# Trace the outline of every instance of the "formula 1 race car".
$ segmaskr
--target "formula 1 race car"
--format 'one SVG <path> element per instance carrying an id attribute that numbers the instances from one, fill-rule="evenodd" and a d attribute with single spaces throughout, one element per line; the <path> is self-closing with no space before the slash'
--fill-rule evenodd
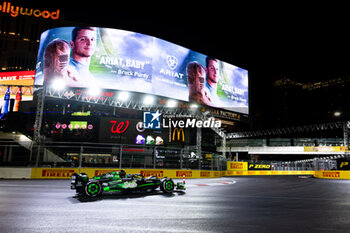
<path id="1" fill-rule="evenodd" d="M 185 183 L 179 182 L 175 185 L 172 179 L 165 177 L 160 179 L 155 176 L 151 176 L 146 178 L 139 174 L 132 174 L 126 175 L 126 171 L 122 170 L 120 171 L 115 171 L 111 172 L 98 176 L 93 177 L 93 179 L 89 179 L 88 175 L 82 172 L 81 174 L 74 173 L 71 179 L 71 189 L 75 189 L 79 195 L 84 195 L 90 197 L 96 197 L 96 196 L 109 193 L 110 194 L 141 193 L 147 193 L 152 192 L 158 188 L 165 193 L 172 193 L 174 189 L 179 190 L 186 190 Z"/>

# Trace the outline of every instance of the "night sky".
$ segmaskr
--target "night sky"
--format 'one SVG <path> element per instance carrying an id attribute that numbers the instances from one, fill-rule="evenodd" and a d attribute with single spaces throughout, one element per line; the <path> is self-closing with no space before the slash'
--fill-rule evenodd
<path id="1" fill-rule="evenodd" d="M 344 8 L 340 6 L 319 5 L 305 6 L 280 6 L 263 4 L 254 6 L 228 5 L 217 2 L 213 3 L 191 3 L 191 5 L 177 2 L 174 6 L 170 2 L 159 5 L 131 2 L 122 4 L 118 1 L 116 6 L 99 5 L 95 4 L 76 7 L 67 7 L 61 4 L 56 7 L 61 9 L 63 19 L 102 26 L 135 31 L 160 38 L 188 48 L 195 51 L 215 57 L 232 64 L 247 69 L 252 72 L 252 78 L 257 79 L 273 80 L 283 77 L 290 77 L 298 81 L 318 81 L 349 72 L 350 37 L 348 32 L 350 22 Z"/>
<path id="2" fill-rule="evenodd" d="M 292 78 L 297 81 L 319 81 L 344 74 L 350 73 L 350 36 L 349 32 L 350 22 L 346 4 L 342 5 L 323 3 L 305 5 L 293 3 L 274 4 L 264 2 L 230 3 L 218 0 L 219 1 L 158 1 L 114 1 L 94 1 L 90 2 L 82 1 L 59 1 L 40 3 L 32 3 L 20 1 L 20 6 L 36 7 L 40 9 L 61 10 L 60 19 L 90 24 L 94 26 L 108 27 L 133 31 L 157 37 L 201 53 L 215 57 L 221 60 L 246 69 L 252 73 L 251 78 L 257 80 L 273 80 L 285 77 Z"/>

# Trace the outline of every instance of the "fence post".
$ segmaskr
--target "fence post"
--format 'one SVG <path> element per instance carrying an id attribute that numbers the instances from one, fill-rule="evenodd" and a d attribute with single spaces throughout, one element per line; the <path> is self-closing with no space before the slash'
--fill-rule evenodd
<path id="1" fill-rule="evenodd" d="M 79 164 L 78 168 L 82 168 L 82 159 L 83 149 L 83 145 L 81 145 L 79 155 Z"/>
<path id="2" fill-rule="evenodd" d="M 121 143 L 120 148 L 119 161 L 120 161 L 119 164 L 119 168 L 122 169 L 122 150 L 123 146 Z"/>

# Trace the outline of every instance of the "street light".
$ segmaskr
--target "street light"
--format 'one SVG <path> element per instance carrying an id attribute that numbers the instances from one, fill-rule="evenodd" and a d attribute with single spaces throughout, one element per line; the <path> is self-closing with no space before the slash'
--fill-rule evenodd
<path id="1" fill-rule="evenodd" d="M 58 91 L 61 90 L 62 90 L 66 87 L 65 82 L 62 78 L 55 78 L 52 83 L 51 86 L 53 88 Z"/>
<path id="2" fill-rule="evenodd" d="M 144 97 L 143 102 L 145 105 L 151 105 L 154 101 L 154 97 L 149 95 L 148 95 Z"/>
<path id="3" fill-rule="evenodd" d="M 190 105 L 191 110 L 192 109 L 195 109 L 199 107 L 198 105 L 193 103 L 193 104 Z"/>
<path id="4" fill-rule="evenodd" d="M 175 108 L 177 105 L 177 101 L 171 99 L 167 101 L 166 107 L 171 108 Z"/>
<path id="5" fill-rule="evenodd" d="M 91 96 L 96 96 L 100 95 L 101 91 L 101 89 L 97 87 L 90 87 L 88 90 L 88 94 Z"/>
<path id="6" fill-rule="evenodd" d="M 120 100 L 121 100 L 125 101 L 129 99 L 130 95 L 130 93 L 125 91 L 123 91 L 119 93 L 118 98 Z"/>

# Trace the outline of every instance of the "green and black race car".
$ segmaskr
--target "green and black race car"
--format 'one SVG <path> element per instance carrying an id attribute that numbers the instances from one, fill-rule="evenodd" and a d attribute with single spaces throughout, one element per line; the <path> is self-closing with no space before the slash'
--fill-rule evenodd
<path id="1" fill-rule="evenodd" d="M 81 174 L 74 173 L 71 179 L 71 189 L 75 189 L 79 195 L 84 195 L 90 197 L 95 197 L 99 195 L 106 194 L 111 194 L 140 193 L 147 193 L 152 192 L 158 188 L 165 193 L 172 193 L 174 189 L 179 190 L 186 190 L 185 186 L 182 182 L 174 183 L 172 179 L 165 177 L 160 179 L 155 176 L 151 176 L 146 178 L 139 174 L 132 174 L 126 175 L 126 171 L 122 170 L 107 173 L 102 175 L 93 177 L 93 179 L 89 179 L 88 175 L 84 173 L 79 173 Z"/>

